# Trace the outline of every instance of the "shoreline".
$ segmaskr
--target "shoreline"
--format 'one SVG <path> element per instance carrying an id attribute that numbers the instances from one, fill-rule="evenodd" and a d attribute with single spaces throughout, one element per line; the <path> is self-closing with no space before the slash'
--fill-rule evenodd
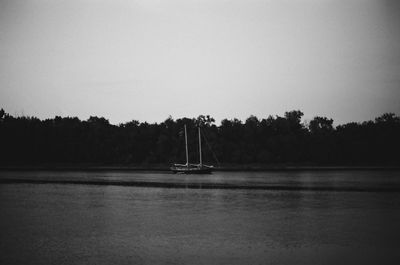
<path id="1" fill-rule="evenodd" d="M 218 172 L 241 172 L 245 171 L 250 172 L 285 171 L 361 171 L 365 170 L 374 171 L 396 171 L 400 170 L 400 166 L 314 166 L 292 165 L 241 165 L 239 166 L 227 166 L 215 167 L 213 171 Z M 108 166 L 94 165 L 51 165 L 23 166 L 18 166 L 15 165 L 11 166 L 0 166 L 0 171 L 137 171 L 160 172 L 169 172 L 170 170 L 168 165 L 156 165 L 136 166 L 106 165 Z"/>

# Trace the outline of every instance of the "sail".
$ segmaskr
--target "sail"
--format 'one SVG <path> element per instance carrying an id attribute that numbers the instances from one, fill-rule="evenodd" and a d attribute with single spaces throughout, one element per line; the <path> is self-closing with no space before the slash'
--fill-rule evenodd
<path id="1" fill-rule="evenodd" d="M 201 136 L 201 131 L 200 127 L 198 127 L 198 131 L 199 151 L 199 164 L 190 164 L 189 161 L 188 149 L 187 128 L 184 124 L 185 142 L 186 159 L 186 163 L 185 165 L 179 164 L 175 164 L 171 167 L 171 171 L 174 173 L 195 174 L 210 174 L 212 170 L 213 166 L 211 166 L 203 165 L 202 160 Z"/>

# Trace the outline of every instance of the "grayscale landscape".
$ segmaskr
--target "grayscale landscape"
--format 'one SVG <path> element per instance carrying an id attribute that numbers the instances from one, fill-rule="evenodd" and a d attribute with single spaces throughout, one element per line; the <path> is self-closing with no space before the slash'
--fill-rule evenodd
<path id="1" fill-rule="evenodd" d="M 398 264 L 400 258 L 400 2 L 393 0 L 104 0 L 28 0 L 22 1 L 0 0 L 0 264 L 283 264 L 381 264 L 385 265 Z"/>

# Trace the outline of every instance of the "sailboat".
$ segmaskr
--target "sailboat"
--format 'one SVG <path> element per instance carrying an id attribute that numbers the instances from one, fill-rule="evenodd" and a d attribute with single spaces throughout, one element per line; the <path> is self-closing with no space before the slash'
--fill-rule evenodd
<path id="1" fill-rule="evenodd" d="M 198 127 L 199 143 L 199 164 L 190 164 L 189 161 L 188 149 L 187 136 L 187 132 L 186 125 L 184 125 L 185 140 L 186 158 L 186 164 L 175 164 L 170 168 L 173 173 L 192 174 L 209 174 L 212 172 L 213 166 L 208 165 L 204 165 L 202 162 L 201 139 L 201 132 L 200 127 Z"/>

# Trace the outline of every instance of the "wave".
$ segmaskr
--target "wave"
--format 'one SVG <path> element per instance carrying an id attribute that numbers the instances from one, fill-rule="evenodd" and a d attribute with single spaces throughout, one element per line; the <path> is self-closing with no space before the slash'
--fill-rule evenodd
<path id="1" fill-rule="evenodd" d="M 124 181 L 102 180 L 60 180 L 38 179 L 0 179 L 0 184 L 48 184 L 81 185 L 110 186 L 146 187 L 151 188 L 166 188 L 189 189 L 216 189 L 239 190 L 265 190 L 288 191 L 316 191 L 339 192 L 400 192 L 400 187 L 365 187 L 345 186 L 339 187 L 335 186 L 311 186 L 277 185 L 248 185 L 240 184 L 218 183 L 188 183 L 166 182 L 135 181 Z"/>

